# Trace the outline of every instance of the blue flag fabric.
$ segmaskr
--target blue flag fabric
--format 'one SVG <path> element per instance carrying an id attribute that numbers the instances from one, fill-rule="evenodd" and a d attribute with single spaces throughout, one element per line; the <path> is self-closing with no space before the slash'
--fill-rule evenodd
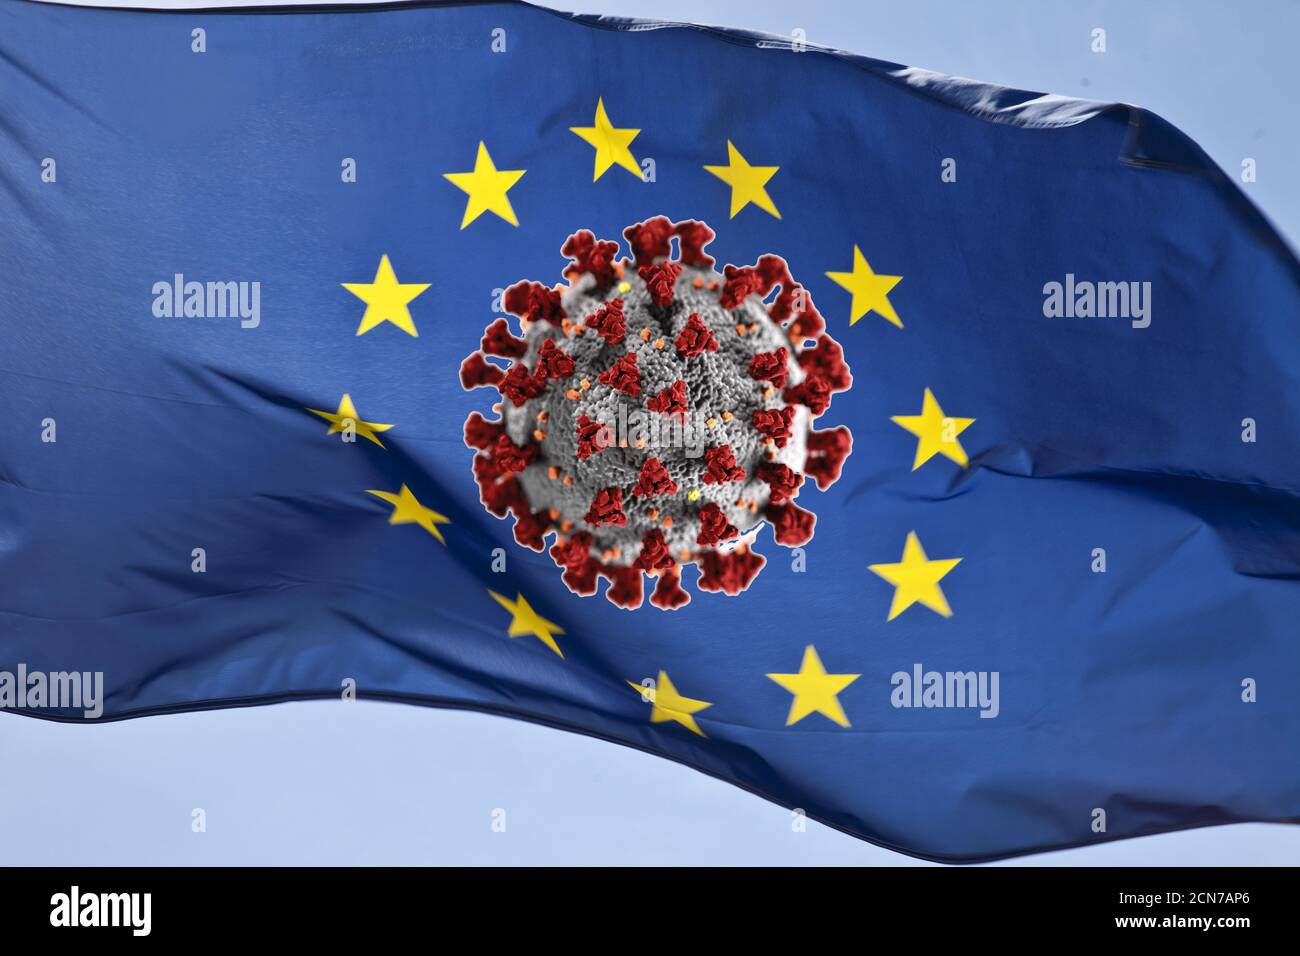
<path id="1" fill-rule="evenodd" d="M 969 861 L 1215 823 L 1300 817 L 1300 519 L 1298 261 L 1236 185 L 1188 138 L 1145 110 L 996 88 L 786 40 L 719 29 L 565 15 L 517 3 L 172 13 L 69 8 L 8 0 L 0 6 L 0 403 L 0 705 L 31 715 L 81 721 L 319 697 L 355 696 L 488 711 L 581 732 L 678 760 L 871 842 L 933 859 Z"/>

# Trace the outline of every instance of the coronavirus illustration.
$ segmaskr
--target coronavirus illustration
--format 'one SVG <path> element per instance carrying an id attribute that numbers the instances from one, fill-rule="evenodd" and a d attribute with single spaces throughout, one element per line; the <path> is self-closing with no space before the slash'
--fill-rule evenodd
<path id="1" fill-rule="evenodd" d="M 571 592 L 589 597 L 606 578 L 608 600 L 629 610 L 643 604 L 643 574 L 657 579 L 650 604 L 675 610 L 691 600 L 682 583 L 682 566 L 697 564 L 699 590 L 737 595 L 748 587 L 766 562 L 751 546 L 759 527 L 770 523 L 778 545 L 800 547 L 812 538 L 816 517 L 795 503 L 808 476 L 824 491 L 838 478 L 853 441 L 847 427 L 814 429 L 813 423 L 853 380 L 840 347 L 781 257 L 763 254 L 753 266 L 726 266 L 720 275 L 705 250 L 715 233 L 703 222 L 655 217 L 624 230 L 632 258 L 619 258 L 619 245 L 582 230 L 569 237 L 560 250 L 571 262 L 559 287 L 523 280 L 504 291 L 504 310 L 520 319 L 522 338 L 500 317 L 487 326 L 480 349 L 464 360 L 459 373 L 464 388 L 493 387 L 501 393 L 495 421 L 473 411 L 463 427 L 483 505 L 498 518 L 513 515 L 516 541 L 538 552 L 548 548 Z"/>

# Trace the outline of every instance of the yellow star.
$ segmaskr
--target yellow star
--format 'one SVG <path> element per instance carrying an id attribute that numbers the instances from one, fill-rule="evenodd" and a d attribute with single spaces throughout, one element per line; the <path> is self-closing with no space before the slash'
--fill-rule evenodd
<path id="1" fill-rule="evenodd" d="M 642 172 L 628 147 L 639 133 L 640 129 L 614 128 L 607 114 L 601 97 L 597 106 L 593 127 L 572 127 L 571 131 L 595 148 L 595 156 L 593 182 L 597 181 L 611 166 L 617 164 L 641 180 Z"/>
<path id="2" fill-rule="evenodd" d="M 960 562 L 962 558 L 933 560 L 928 559 L 915 532 L 908 533 L 901 561 L 897 563 L 871 565 L 868 569 L 896 587 L 887 620 L 891 621 L 917 601 L 944 617 L 952 617 L 952 612 L 938 582 Z"/>
<path id="3" fill-rule="evenodd" d="M 399 284 L 386 253 L 381 260 L 372 284 L 351 283 L 341 283 L 345 289 L 368 304 L 356 334 L 359 336 L 387 320 L 414 337 L 419 337 L 407 304 L 429 288 L 430 284 Z"/>
<path id="4" fill-rule="evenodd" d="M 840 272 L 826 272 L 828 277 L 852 294 L 850 325 L 854 324 L 865 315 L 874 310 L 900 329 L 904 326 L 887 298 L 887 294 L 901 281 L 902 276 L 875 275 L 859 248 L 855 243 L 853 271 L 848 273 Z"/>
<path id="5" fill-rule="evenodd" d="M 445 545 L 446 541 L 437 525 L 450 523 L 450 519 L 422 505 L 406 485 L 402 484 L 397 494 L 372 489 L 367 492 L 393 505 L 394 509 L 389 519 L 390 525 L 417 524 Z"/>
<path id="6" fill-rule="evenodd" d="M 460 228 L 464 229 L 484 212 L 491 212 L 515 227 L 519 224 L 507 194 L 527 170 L 497 170 L 484 142 L 479 142 L 474 171 L 459 173 L 444 173 L 444 177 L 469 196 Z"/>
<path id="7" fill-rule="evenodd" d="M 710 702 L 692 699 L 680 695 L 666 673 L 661 670 L 654 687 L 650 687 L 628 681 L 630 687 L 653 704 L 650 719 L 652 723 L 675 721 L 700 736 L 706 736 L 700 728 L 692 715 L 711 706 Z"/>
<path id="8" fill-rule="evenodd" d="M 511 638 L 528 635 L 536 637 L 563 659 L 563 655 L 553 636 L 565 633 L 562 628 L 539 615 L 522 595 L 517 592 L 517 599 L 513 601 L 489 589 L 489 593 L 495 601 L 513 615 L 507 635 Z"/>
<path id="9" fill-rule="evenodd" d="M 930 389 L 925 388 L 922 411 L 919 415 L 890 417 L 892 421 L 919 438 L 913 468 L 914 472 L 936 454 L 941 454 L 965 468 L 968 464 L 968 458 L 957 437 L 974 422 L 973 418 L 946 417 Z"/>
<path id="10" fill-rule="evenodd" d="M 728 140 L 729 165 L 725 166 L 703 166 L 706 170 L 732 187 L 730 218 L 734 218 L 750 201 L 780 220 L 780 214 L 767 192 L 764 185 L 779 171 L 779 167 L 751 166 L 735 146 Z"/>
<path id="11" fill-rule="evenodd" d="M 333 413 L 310 408 L 306 410 L 330 422 L 327 435 L 344 432 L 351 428 L 353 434 L 366 438 L 382 448 L 384 446 L 375 433 L 390 430 L 394 425 L 368 422 L 361 419 L 349 395 L 345 393 L 340 401 L 337 412 Z"/>
<path id="12" fill-rule="evenodd" d="M 836 696 L 861 676 L 857 674 L 827 674 L 813 644 L 805 648 L 799 674 L 766 674 L 769 678 L 794 695 L 786 723 L 789 727 L 812 713 L 820 713 L 842 727 L 848 728 L 850 724 Z"/>

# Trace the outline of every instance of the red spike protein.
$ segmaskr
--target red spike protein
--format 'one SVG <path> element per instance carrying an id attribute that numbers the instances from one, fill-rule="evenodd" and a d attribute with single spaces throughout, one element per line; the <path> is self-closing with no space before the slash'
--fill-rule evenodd
<path id="1" fill-rule="evenodd" d="M 675 610 L 691 600 L 681 584 L 681 566 L 698 565 L 698 589 L 735 595 L 746 589 L 766 562 L 749 545 L 764 519 L 772 525 L 778 545 L 802 546 L 812 539 L 816 517 L 794 503 L 807 476 L 823 491 L 836 481 L 853 442 L 848 428 L 812 429 L 836 393 L 848 389 L 853 379 L 840 347 L 781 257 L 764 254 L 754 266 L 726 266 L 720 275 L 704 250 L 715 234 L 705 223 L 657 217 L 624 230 L 634 259 L 617 259 L 618 245 L 583 230 L 569 237 L 560 251 L 571 260 L 564 287 L 524 281 L 505 290 L 504 309 L 520 319 L 522 339 L 500 318 L 488 325 L 480 346 L 460 367 L 464 388 L 495 387 L 501 394 L 496 421 L 472 412 L 463 427 L 483 505 L 497 517 L 515 516 L 515 539 L 535 551 L 549 548 L 566 584 L 576 595 L 594 595 L 600 577 L 609 580 L 606 597 L 621 608 L 637 608 L 643 601 L 643 574 L 658 579 L 649 603 Z M 507 370 L 486 359 L 488 355 L 510 363 Z"/>

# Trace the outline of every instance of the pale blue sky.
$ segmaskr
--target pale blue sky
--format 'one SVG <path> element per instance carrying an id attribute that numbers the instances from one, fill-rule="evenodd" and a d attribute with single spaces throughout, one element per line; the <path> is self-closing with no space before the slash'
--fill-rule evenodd
<path id="1" fill-rule="evenodd" d="M 8 771 L 0 795 L 0 863 L 13 864 L 879 864 L 917 863 L 812 823 L 803 834 L 792 832 L 787 811 L 684 767 L 607 743 L 494 717 L 378 703 L 312 702 L 74 727 L 0 715 L 0 757 Z M 1300 194 L 1292 167 L 1300 155 L 1300 126 L 1293 118 L 1300 68 L 1292 47 L 1300 28 L 1300 4 L 1293 0 L 1217 3 L 1206 0 L 1144 0 L 1143 4 L 1078 0 L 915 0 L 879 4 L 870 0 L 655 0 L 578 0 L 573 7 L 590 12 L 719 23 L 785 35 L 801 27 L 810 40 L 897 62 L 1018 87 L 1141 105 L 1155 110 L 1193 136 L 1235 177 L 1243 157 L 1256 158 L 1259 176 L 1248 192 L 1291 240 L 1300 235 Z M 1300 827 L 1246 825 L 1206 829 L 1031 857 L 1015 863 L 1080 865 L 1293 864 L 1300 860 Z M 1100 56 L 1088 48 L 1093 27 L 1107 29 L 1108 51 Z M 506 809 L 507 832 L 494 834 L 489 825 L 495 808 Z M 207 833 L 191 833 L 191 810 L 207 812 Z M 189 4 L 159 2 L 136 5 L 181 7 Z M 668 99 L 682 87 L 665 84 Z"/>

